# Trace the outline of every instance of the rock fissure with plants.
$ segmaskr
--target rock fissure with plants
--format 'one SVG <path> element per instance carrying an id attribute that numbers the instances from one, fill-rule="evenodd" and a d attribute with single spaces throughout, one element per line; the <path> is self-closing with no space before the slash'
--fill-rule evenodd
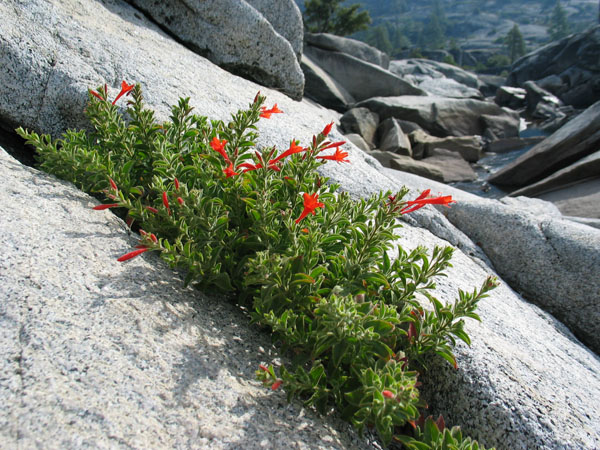
<path id="1" fill-rule="evenodd" d="M 419 374 L 427 370 L 427 361 L 436 354 L 458 367 L 452 351 L 457 339 L 471 343 L 464 329 L 464 318 L 478 319 L 476 305 L 498 283 L 492 276 L 471 292 L 460 291 L 454 304 L 443 304 L 434 296 L 435 280 L 450 264 L 452 247 L 417 248 L 408 253 L 398 245 L 395 260 L 387 255 L 399 225 L 398 217 L 431 204 L 449 205 L 454 202 L 450 196 L 431 197 L 429 189 L 413 200 L 404 200 L 407 190 L 383 193 L 355 201 L 316 171 L 325 163 L 350 164 L 342 142 L 330 142 L 331 122 L 305 146 L 293 139 L 286 151 L 255 147 L 258 120 L 282 113 L 276 104 L 271 108 L 264 106 L 265 98 L 259 92 L 247 110 L 235 113 L 228 124 L 192 114 L 188 99 L 180 99 L 167 123 L 157 124 L 152 111 L 143 107 L 141 87 L 123 82 L 119 94 L 110 102 L 106 85 L 90 92 L 86 113 L 93 127 L 92 132 L 68 130 L 59 141 L 20 128 L 16 131 L 37 149 L 41 168 L 107 200 L 93 209 L 112 209 L 140 234 L 139 246 L 117 259 L 122 262 L 154 250 L 174 268 L 185 269 L 185 282 L 203 289 L 215 288 L 236 296 L 238 303 L 249 310 L 252 322 L 271 331 L 273 340 L 290 360 L 288 365 L 259 364 L 256 377 L 274 390 L 282 386 L 290 400 L 297 397 L 324 414 L 335 408 L 362 433 L 366 427 L 374 428 L 385 445 L 395 441 L 413 449 L 444 448 L 479 449 L 479 443 L 463 437 L 458 428 L 446 429 L 443 419 L 424 418 L 426 406 L 419 394 Z M 130 97 L 125 118 L 115 103 L 124 96 Z"/>

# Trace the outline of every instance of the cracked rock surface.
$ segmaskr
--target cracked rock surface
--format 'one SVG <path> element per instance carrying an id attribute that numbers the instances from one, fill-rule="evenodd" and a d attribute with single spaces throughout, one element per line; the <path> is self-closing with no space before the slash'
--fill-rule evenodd
<path id="1" fill-rule="evenodd" d="M 207 448 L 222 449 L 245 448 L 276 448 L 284 441 L 289 448 L 374 448 L 358 437 L 350 425 L 334 417 L 322 418 L 294 403 L 288 405 L 283 392 L 271 392 L 255 380 L 254 372 L 261 363 L 273 361 L 269 336 L 248 325 L 249 318 L 225 299 L 184 288 L 181 279 L 156 257 L 137 258 L 123 265 L 115 259 L 132 248 L 138 240 L 128 234 L 123 222 L 110 213 L 91 210 L 97 202 L 68 183 L 21 165 L 0 148 L 0 246 L 0 394 L 0 449 L 59 448 Z"/>

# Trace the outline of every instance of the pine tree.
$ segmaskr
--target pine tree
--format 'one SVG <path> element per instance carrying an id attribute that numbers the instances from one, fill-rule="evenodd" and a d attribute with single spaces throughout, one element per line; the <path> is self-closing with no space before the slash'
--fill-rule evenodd
<path id="1" fill-rule="evenodd" d="M 366 41 L 369 44 L 388 54 L 388 55 L 392 53 L 393 47 L 390 39 L 389 32 L 386 26 L 382 25 L 378 25 L 378 26 L 370 28 L 368 32 Z"/>
<path id="2" fill-rule="evenodd" d="M 434 49 L 440 49 L 445 47 L 446 42 L 446 38 L 443 25 L 440 20 L 437 14 L 434 13 L 430 16 L 429 21 L 425 27 L 424 32 L 423 38 L 424 38 L 423 46 L 427 48 Z"/>
<path id="3" fill-rule="evenodd" d="M 550 37 L 552 41 L 560 39 L 566 36 L 570 33 L 570 28 L 567 17 L 565 11 L 562 7 L 559 0 L 557 0 L 551 15 L 550 22 L 550 26 L 548 30 Z"/>
<path id="4" fill-rule="evenodd" d="M 509 55 L 511 63 L 512 63 L 521 56 L 525 54 L 525 45 L 523 37 L 517 24 L 514 24 L 513 28 L 510 30 L 505 39 L 505 44 L 507 48 Z"/>
<path id="5" fill-rule="evenodd" d="M 341 7 L 342 0 L 308 0 L 305 2 L 304 21 L 305 28 L 309 31 L 317 33 L 324 32 L 344 36 L 367 28 L 371 21 L 368 11 L 357 11 L 362 6 L 359 4 L 354 4 L 347 7 Z"/>

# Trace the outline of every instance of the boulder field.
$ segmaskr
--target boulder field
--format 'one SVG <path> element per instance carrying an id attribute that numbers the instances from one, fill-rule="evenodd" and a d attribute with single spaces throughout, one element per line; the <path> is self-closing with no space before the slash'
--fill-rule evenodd
<path id="1" fill-rule="evenodd" d="M 168 448 L 379 448 L 369 436 L 361 438 L 334 412 L 323 418 L 295 402 L 287 405 L 283 393 L 266 390 L 253 377 L 257 366 L 281 357 L 269 344 L 269 337 L 249 325 L 246 315 L 221 296 L 184 288 L 179 274 L 168 269 L 158 258 L 144 256 L 122 265 L 115 261 L 138 241 L 115 215 L 90 209 L 98 202 L 69 184 L 25 166 L 0 149 L 0 353 L 0 443 L 7 448 L 57 447 Z M 600 448 L 600 360 L 594 335 L 600 314 L 600 230 L 572 223 L 547 202 L 523 199 L 485 200 L 424 178 L 385 168 L 375 159 L 348 142 L 344 147 L 352 164 L 323 166 L 323 173 L 357 198 L 406 185 L 414 196 L 424 189 L 451 194 L 459 201 L 449 210 L 422 210 L 407 216 L 397 239 L 408 250 L 418 246 L 451 245 L 457 248 L 448 277 L 437 280 L 437 298 L 451 303 L 460 289 L 473 290 L 489 273 L 501 275 L 501 286 L 479 305 L 482 322 L 466 323 L 473 344 L 456 346 L 459 369 L 436 364 L 423 376 L 424 392 L 432 414 L 443 413 L 447 423 L 462 426 L 464 433 L 499 449 Z M 6 131 L 22 126 L 58 137 L 66 128 L 87 126 L 83 113 L 89 89 L 107 83 L 111 94 L 117 93 L 121 80 L 141 83 L 146 101 L 163 121 L 180 96 L 189 96 L 196 113 L 223 120 L 252 101 L 258 90 L 285 112 L 259 123 L 259 144 L 286 148 L 293 137 L 305 144 L 329 122 L 338 120 L 341 114 L 224 71 L 152 22 L 134 6 L 117 0 L 64 0 L 57 2 L 8 0 L 0 3 L 0 126 Z M 406 124 L 399 119 L 393 128 L 410 134 Z M 16 155 L 24 150 L 4 147 Z M 337 129 L 331 137 L 344 138 Z"/>

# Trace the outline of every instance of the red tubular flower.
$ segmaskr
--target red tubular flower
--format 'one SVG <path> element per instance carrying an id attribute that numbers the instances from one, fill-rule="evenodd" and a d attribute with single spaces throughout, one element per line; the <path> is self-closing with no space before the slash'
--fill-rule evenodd
<path id="1" fill-rule="evenodd" d="M 184 205 L 184 201 L 181 197 L 177 197 L 176 201 L 177 199 L 177 201 L 180 205 Z"/>
<path id="2" fill-rule="evenodd" d="M 331 123 L 326 126 L 325 127 L 321 133 L 324 137 L 328 136 L 331 131 L 331 130 L 333 126 L 334 122 L 332 121 Z"/>
<path id="3" fill-rule="evenodd" d="M 383 390 L 382 393 L 383 396 L 390 399 L 395 397 L 395 396 L 392 391 L 387 390 Z"/>
<path id="4" fill-rule="evenodd" d="M 283 113 L 283 111 L 279 110 L 276 103 L 274 106 L 270 109 L 268 109 L 264 106 L 261 107 L 261 110 L 260 117 L 269 119 L 273 113 Z"/>
<path id="5" fill-rule="evenodd" d="M 428 204 L 436 204 L 448 206 L 453 203 L 456 203 L 451 196 L 429 197 L 430 189 L 428 189 L 419 195 L 415 200 L 407 202 L 405 207 L 400 211 L 401 214 L 405 214 L 413 212 L 423 207 Z"/>
<path id="6" fill-rule="evenodd" d="M 167 194 L 166 192 L 163 192 L 162 197 L 163 204 L 168 211 L 170 208 L 168 199 Z"/>
<path id="7" fill-rule="evenodd" d="M 174 180 L 175 189 L 178 190 L 179 190 L 180 186 L 179 180 L 175 177 Z"/>
<path id="8" fill-rule="evenodd" d="M 339 147 L 336 147 L 336 151 L 333 155 L 319 156 L 318 156 L 314 159 L 330 160 L 335 161 L 339 163 L 341 162 L 345 162 L 350 163 L 350 161 L 344 158 L 348 157 L 348 153 L 343 151 L 341 151 Z"/>
<path id="9" fill-rule="evenodd" d="M 338 147 L 339 147 L 347 142 L 345 141 L 337 141 L 339 142 L 330 143 L 324 147 L 320 149 L 319 148 L 319 152 L 328 149 Z"/>
<path id="10" fill-rule="evenodd" d="M 226 140 L 220 140 L 216 137 L 213 137 L 212 141 L 210 142 L 210 146 L 216 151 L 224 158 L 226 162 L 230 162 L 230 161 L 225 151 L 225 145 L 226 145 L 228 141 Z"/>
<path id="11" fill-rule="evenodd" d="M 156 236 L 152 233 L 150 233 L 150 237 L 151 239 L 154 243 L 158 243 L 158 240 Z"/>
<path id="12" fill-rule="evenodd" d="M 271 390 L 276 391 L 274 390 L 278 389 L 283 382 L 282 380 L 278 380 L 271 386 Z"/>
<path id="13" fill-rule="evenodd" d="M 246 163 L 242 163 L 238 165 L 237 170 L 239 170 L 241 168 L 246 170 L 243 170 L 244 173 L 262 168 L 263 167 L 261 163 L 256 164 Z"/>
<path id="14" fill-rule="evenodd" d="M 260 363 L 259 368 L 262 370 L 266 372 L 270 371 L 269 370 L 267 367 L 261 364 Z"/>
<path id="15" fill-rule="evenodd" d="M 222 171 L 225 173 L 225 174 L 227 178 L 232 177 L 236 175 L 238 175 L 239 174 L 235 172 L 233 167 L 233 163 L 230 162 L 228 167 Z"/>
<path id="16" fill-rule="evenodd" d="M 147 206 L 144 208 L 153 213 L 158 213 L 158 210 L 156 208 L 149 206 Z"/>
<path id="17" fill-rule="evenodd" d="M 89 93 L 94 96 L 101 100 L 101 101 L 105 101 L 105 99 L 97 92 L 90 89 L 89 88 Z"/>
<path id="18" fill-rule="evenodd" d="M 123 80 L 121 84 L 121 90 L 119 94 L 117 96 L 112 103 L 114 105 L 121 96 L 125 95 L 129 95 L 129 94 L 134 87 L 135 86 L 134 84 L 128 85 L 126 81 Z"/>
<path id="19" fill-rule="evenodd" d="M 269 165 L 271 165 L 275 164 L 286 157 L 306 150 L 306 148 L 297 145 L 295 141 L 292 141 L 289 148 L 276 158 L 269 161 Z"/>
<path id="20" fill-rule="evenodd" d="M 98 205 L 93 207 L 94 210 L 103 210 L 119 206 L 119 204 L 115 203 L 111 203 L 113 204 L 106 204 Z"/>
<path id="21" fill-rule="evenodd" d="M 116 184 L 112 178 L 109 178 L 110 185 L 112 189 L 116 191 L 117 189 L 118 191 L 118 188 Z"/>
<path id="22" fill-rule="evenodd" d="M 298 223 L 309 214 L 311 213 L 315 216 L 315 211 L 317 208 L 324 207 L 323 203 L 318 202 L 318 194 L 310 195 L 304 192 L 303 196 L 304 200 L 304 209 L 299 218 L 294 221 Z"/>
<path id="23" fill-rule="evenodd" d="M 131 259 L 149 250 L 149 248 L 145 247 L 143 247 L 126 254 L 122 256 L 117 259 L 118 262 L 123 262 Z"/>

